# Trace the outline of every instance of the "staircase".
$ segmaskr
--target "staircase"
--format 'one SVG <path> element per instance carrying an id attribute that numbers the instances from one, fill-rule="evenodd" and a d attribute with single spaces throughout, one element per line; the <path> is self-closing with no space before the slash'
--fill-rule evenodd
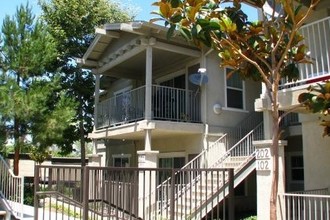
<path id="1" fill-rule="evenodd" d="M 230 130 L 183 167 L 176 173 L 176 177 L 180 177 L 184 171 L 188 171 L 198 168 L 212 169 L 225 168 L 234 168 L 234 187 L 238 186 L 255 168 L 255 149 L 252 142 L 256 140 L 260 140 L 264 139 L 263 130 L 262 114 L 254 113 L 246 119 L 235 129 Z M 172 211 L 169 207 L 175 207 L 175 216 L 180 216 L 180 219 L 201 219 L 229 194 L 228 175 L 225 174 L 219 178 L 224 180 L 215 184 L 211 181 L 214 179 L 212 175 L 216 175 L 212 171 L 204 176 L 196 176 L 193 180 L 189 180 L 187 184 L 185 179 L 182 183 L 175 183 L 175 192 L 177 192 L 175 196 L 175 205 L 173 205 L 173 199 L 164 197 L 163 190 L 167 188 L 173 181 L 169 178 L 156 187 L 156 192 L 151 193 L 162 200 L 157 202 L 156 206 L 152 205 L 148 207 L 151 213 L 156 213 L 156 216 L 151 216 L 151 219 L 157 219 L 158 216 L 169 216 Z M 223 149 L 228 149 L 224 154 Z M 189 197 L 187 199 L 181 199 Z"/>
<path id="2" fill-rule="evenodd" d="M 24 178 L 19 176 L 14 175 L 12 171 L 7 163 L 1 155 L 0 156 L 0 207 L 6 211 L 6 219 L 10 219 L 10 214 L 17 219 L 23 219 L 23 210 L 24 188 Z"/>

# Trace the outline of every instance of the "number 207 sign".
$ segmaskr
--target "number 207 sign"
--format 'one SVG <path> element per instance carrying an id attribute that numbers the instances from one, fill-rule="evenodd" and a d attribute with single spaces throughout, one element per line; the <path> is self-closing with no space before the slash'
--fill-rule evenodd
<path id="1" fill-rule="evenodd" d="M 256 152 L 256 170 L 270 170 L 271 162 L 270 158 L 271 160 L 270 149 L 268 148 L 264 148 L 260 149 L 257 149 Z"/>

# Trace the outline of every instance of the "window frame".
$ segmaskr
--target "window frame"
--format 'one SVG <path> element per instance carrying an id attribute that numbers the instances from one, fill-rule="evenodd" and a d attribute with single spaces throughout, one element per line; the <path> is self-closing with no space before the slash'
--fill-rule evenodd
<path id="1" fill-rule="evenodd" d="M 130 167 L 131 163 L 131 154 L 113 154 L 112 157 L 112 163 L 113 167 L 119 167 L 117 166 L 115 166 L 115 159 L 119 159 L 117 158 L 124 159 L 122 158 L 128 159 L 128 167 Z M 125 166 L 119 166 L 121 167 L 127 167 Z"/>
<path id="2" fill-rule="evenodd" d="M 227 67 L 225 67 L 224 70 L 224 82 L 225 86 L 224 87 L 225 92 L 224 90 L 225 98 L 225 109 L 237 111 L 246 111 L 246 102 L 245 95 L 246 97 L 245 86 L 245 81 L 240 78 L 240 75 L 239 78 L 242 84 L 242 88 L 233 87 L 226 85 L 228 84 L 227 80 L 228 82 L 227 76 L 227 72 L 231 70 L 231 68 Z M 242 94 L 242 108 L 229 107 L 228 104 L 228 89 L 234 90 L 236 91 L 240 91 Z"/>

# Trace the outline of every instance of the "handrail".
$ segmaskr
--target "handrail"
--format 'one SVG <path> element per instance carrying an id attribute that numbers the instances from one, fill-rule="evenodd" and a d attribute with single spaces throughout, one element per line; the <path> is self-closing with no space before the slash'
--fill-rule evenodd
<path id="1" fill-rule="evenodd" d="M 308 195 L 308 194 L 312 195 L 310 194 L 315 195 L 330 195 L 330 193 L 329 188 L 322 188 L 320 189 L 312 189 L 310 190 L 296 191 L 290 193 L 295 194 L 304 194 Z"/>
<path id="2" fill-rule="evenodd" d="M 0 176 L 0 195 L 4 201 L 7 210 L 11 212 L 16 218 L 22 218 L 23 216 L 23 212 L 24 190 L 24 177 L 14 175 L 13 171 L 12 171 L 7 163 L 1 155 L 0 156 L 0 171 L 1 169 Z"/>

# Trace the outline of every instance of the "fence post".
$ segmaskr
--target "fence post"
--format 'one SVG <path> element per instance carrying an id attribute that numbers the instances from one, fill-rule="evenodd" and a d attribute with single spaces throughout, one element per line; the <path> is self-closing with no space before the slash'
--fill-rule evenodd
<path id="1" fill-rule="evenodd" d="M 83 199 L 83 220 L 88 220 L 88 210 L 89 192 L 89 170 L 87 166 L 83 167 L 82 166 L 83 172 L 83 177 L 82 181 Z"/>
<path id="2" fill-rule="evenodd" d="M 39 165 L 35 165 L 34 170 L 34 219 L 37 220 L 38 220 L 38 210 L 39 204 L 37 192 L 39 191 Z"/>
<path id="3" fill-rule="evenodd" d="M 170 206 L 170 219 L 172 220 L 176 219 L 174 218 L 175 216 L 175 171 L 173 168 L 171 172 L 172 173 L 171 176 L 171 188 L 170 193 L 171 191 Z"/>
<path id="4" fill-rule="evenodd" d="M 235 207 L 234 190 L 234 169 L 230 169 L 228 170 L 229 180 L 229 186 L 228 205 L 228 214 L 229 220 L 234 220 L 235 218 Z"/>

